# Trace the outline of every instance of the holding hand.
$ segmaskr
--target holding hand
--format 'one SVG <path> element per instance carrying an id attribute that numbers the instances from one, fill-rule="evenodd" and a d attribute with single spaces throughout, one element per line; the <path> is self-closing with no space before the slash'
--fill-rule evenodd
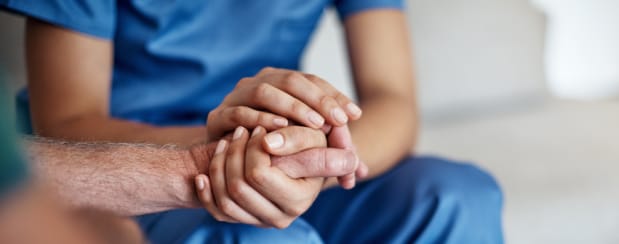
<path id="1" fill-rule="evenodd" d="M 238 222 L 260 226 L 272 226 L 283 229 L 309 208 L 322 188 L 325 178 L 321 177 L 299 178 L 293 179 L 277 167 L 273 166 L 270 155 L 261 148 L 266 132 L 264 128 L 257 126 L 250 139 L 248 132 L 240 126 L 235 132 L 229 145 L 224 139 L 220 141 L 209 166 L 209 176 L 199 175 L 195 178 L 199 197 L 207 209 L 217 220 L 229 222 Z M 321 174 L 332 174 L 336 176 L 354 172 L 358 166 L 358 162 L 352 153 L 347 153 L 355 159 L 352 164 L 348 163 L 348 167 L 339 167 L 346 172 L 328 172 L 333 167 L 327 166 L 321 169 L 317 166 L 315 170 L 303 171 L 311 176 Z M 323 156 L 329 156 L 330 151 L 324 151 Z M 308 144 L 307 148 L 311 148 L 316 146 Z M 342 150 L 340 149 L 322 149 L 326 150 Z M 323 132 L 314 130 L 316 134 Z"/>
<path id="2" fill-rule="evenodd" d="M 356 120 L 360 118 L 362 113 L 359 107 L 348 98 L 328 83 L 316 76 L 295 71 L 275 68 L 264 68 L 256 76 L 242 79 L 238 83 L 232 92 L 228 94 L 220 105 L 208 114 L 207 122 L 208 142 L 214 142 L 238 126 L 249 128 L 254 128 L 260 125 L 264 127 L 269 131 L 287 126 L 290 120 L 302 125 L 317 129 L 327 124 L 335 126 L 342 126 L 351 120 Z"/>

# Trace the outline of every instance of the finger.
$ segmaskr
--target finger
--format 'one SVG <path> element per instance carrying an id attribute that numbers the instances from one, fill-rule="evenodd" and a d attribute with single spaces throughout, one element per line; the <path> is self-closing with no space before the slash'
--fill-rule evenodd
<path id="1" fill-rule="evenodd" d="M 328 139 L 330 147 L 340 148 L 350 150 L 356 153 L 355 147 L 352 140 L 352 137 L 347 125 L 339 127 L 333 127 L 330 134 Z M 348 189 L 352 189 L 356 182 L 355 171 L 353 173 L 346 175 L 338 177 L 338 182 L 343 188 Z"/>
<path id="2" fill-rule="evenodd" d="M 254 94 L 246 97 L 239 101 L 237 105 L 254 104 L 258 107 L 279 115 L 296 121 L 306 126 L 314 128 L 321 128 L 325 122 L 325 119 L 316 111 L 304 103 L 285 92 L 267 83 L 262 83 L 257 85 L 253 92 Z"/>
<path id="3" fill-rule="evenodd" d="M 330 132 L 328 138 L 328 146 L 331 147 L 352 150 L 350 151 L 355 151 L 355 148 L 350 131 L 347 125 L 343 126 L 335 127 L 333 127 Z"/>
<path id="4" fill-rule="evenodd" d="M 315 84 L 328 94 L 329 96 L 334 97 L 337 102 L 345 109 L 347 114 L 351 120 L 356 120 L 360 118 L 362 114 L 362 110 L 352 100 L 332 86 L 330 83 L 324 80 L 317 76 L 310 74 L 304 74 L 304 76 Z"/>
<path id="5" fill-rule="evenodd" d="M 342 188 L 347 189 L 353 189 L 356 183 L 355 172 L 352 173 L 341 176 L 337 178 L 338 182 Z"/>
<path id="6" fill-rule="evenodd" d="M 223 222 L 236 223 L 238 222 L 227 215 L 217 208 L 214 201 L 212 194 L 210 182 L 209 178 L 203 174 L 198 175 L 194 178 L 197 191 L 197 194 L 199 199 L 208 212 L 217 220 Z"/>
<path id="7" fill-rule="evenodd" d="M 296 202 L 297 194 L 308 194 L 302 190 L 294 190 L 297 189 L 309 189 L 303 187 L 304 180 L 294 180 L 289 177 L 280 170 L 271 167 L 270 155 L 262 150 L 261 142 L 266 132 L 263 128 L 257 127 L 254 132 L 248 143 L 246 154 L 246 165 L 245 170 L 246 178 L 250 184 L 262 195 L 274 202 L 277 207 L 287 214 L 294 216 L 298 216 L 305 210 L 307 206 L 301 206 L 297 204 L 289 204 Z"/>
<path id="8" fill-rule="evenodd" d="M 227 193 L 225 173 L 225 159 L 229 154 L 226 140 L 220 140 L 212 160 L 209 167 L 209 177 L 210 177 L 213 190 L 213 194 L 216 206 L 219 209 L 227 215 L 241 223 L 252 224 L 259 224 L 260 222 L 253 216 L 240 207 L 229 197 Z M 233 136 L 233 140 L 240 138 L 245 129 L 241 127 L 238 127 Z"/>
<path id="9" fill-rule="evenodd" d="M 317 177 L 324 177 L 341 176 L 353 173 L 358 167 L 359 161 L 357 157 L 353 152 L 344 149 L 322 148 L 316 148 L 303 151 L 295 154 L 273 158 L 272 165 L 278 168 L 287 175 L 292 178 Z"/>
<path id="10" fill-rule="evenodd" d="M 348 121 L 348 116 L 345 111 L 335 99 L 324 91 L 313 82 L 309 80 L 301 73 L 293 71 L 291 71 L 281 74 L 277 74 L 278 78 L 274 79 L 278 81 L 275 84 L 276 87 L 298 99 L 318 112 L 326 119 L 329 124 L 340 126 L 346 124 Z"/>
<path id="11" fill-rule="evenodd" d="M 264 126 L 268 131 L 288 126 L 288 120 L 284 117 L 272 113 L 256 110 L 246 106 L 234 106 L 230 107 L 227 107 L 209 114 L 208 125 L 211 129 L 209 133 L 224 132 L 230 131 L 234 129 L 238 126 L 242 126 L 248 128 L 254 128 L 257 126 Z M 222 133 L 218 136 L 224 135 Z"/>
<path id="12" fill-rule="evenodd" d="M 327 140 L 324 133 L 320 130 L 310 128 L 301 126 L 289 126 L 271 132 L 264 137 L 263 144 L 264 147 L 267 152 L 274 155 L 287 155 L 296 153 L 307 149 L 327 146 Z"/>
<path id="13" fill-rule="evenodd" d="M 355 174 L 357 178 L 362 179 L 366 177 L 369 173 L 369 167 L 364 162 L 360 162 L 359 166 L 356 171 Z"/>
<path id="14" fill-rule="evenodd" d="M 244 167 L 245 161 L 254 160 L 249 158 L 245 158 L 246 145 L 248 138 L 248 133 L 244 133 L 241 137 L 231 142 L 226 161 L 226 180 L 228 193 L 232 200 L 238 204 L 243 209 L 261 221 L 259 225 L 276 227 L 283 224 L 278 222 L 279 220 L 289 218 L 271 202 L 245 182 Z"/>

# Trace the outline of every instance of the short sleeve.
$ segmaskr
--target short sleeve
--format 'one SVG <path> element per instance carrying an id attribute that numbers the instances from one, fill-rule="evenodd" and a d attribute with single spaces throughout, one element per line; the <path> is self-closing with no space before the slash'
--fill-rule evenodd
<path id="1" fill-rule="evenodd" d="M 368 10 L 375 9 L 396 9 L 400 10 L 404 8 L 403 0 L 335 0 L 334 4 L 341 19 L 344 19 L 352 14 Z"/>
<path id="2" fill-rule="evenodd" d="M 22 15 L 40 20 L 55 25 L 86 34 L 106 39 L 112 39 L 115 31 L 116 21 L 116 0 L 0 0 L 0 8 Z"/>

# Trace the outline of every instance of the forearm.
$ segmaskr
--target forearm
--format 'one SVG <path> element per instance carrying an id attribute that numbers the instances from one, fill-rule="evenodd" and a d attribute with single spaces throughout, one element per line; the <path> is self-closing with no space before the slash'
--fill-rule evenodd
<path id="1" fill-rule="evenodd" d="M 51 125 L 35 127 L 36 132 L 41 136 L 57 138 L 74 141 L 101 141 L 122 142 L 147 143 L 163 145 L 168 144 L 173 144 L 187 146 L 206 141 L 207 132 L 205 126 L 180 127 L 182 126 L 159 127 L 146 124 L 111 118 L 102 118 L 98 116 L 82 117 L 57 123 L 57 125 Z"/>
<path id="2" fill-rule="evenodd" d="M 32 138 L 27 138 L 26 147 L 36 174 L 50 184 L 68 204 L 79 207 L 92 207 L 111 211 L 121 215 L 137 215 L 177 208 L 198 206 L 193 185 L 193 177 L 198 174 L 202 164 L 195 164 L 193 155 L 188 150 L 170 146 L 162 146 L 108 143 L 71 143 Z M 200 160 L 207 161 L 206 157 Z"/>
<path id="3" fill-rule="evenodd" d="M 382 96 L 370 98 L 360 104 L 364 112 L 362 119 L 351 124 L 351 132 L 360 157 L 369 166 L 369 179 L 383 173 L 392 167 L 400 160 L 411 152 L 415 144 L 418 132 L 418 119 L 415 102 L 412 98 L 393 96 Z"/>

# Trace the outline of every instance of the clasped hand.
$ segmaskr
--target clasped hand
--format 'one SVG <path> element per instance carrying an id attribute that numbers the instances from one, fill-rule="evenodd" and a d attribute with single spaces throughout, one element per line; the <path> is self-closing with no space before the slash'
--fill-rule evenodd
<path id="1" fill-rule="evenodd" d="M 356 177 L 364 177 L 367 173 L 367 167 L 358 160 L 347 125 L 348 120 L 359 119 L 361 110 L 345 96 L 318 77 L 293 71 L 267 68 L 254 77 L 242 79 L 220 106 L 209 114 L 207 126 L 208 140 L 213 142 L 236 126 L 233 136 L 219 140 L 206 172 L 195 177 L 199 198 L 207 210 L 219 221 L 250 224 L 265 227 L 285 228 L 310 207 L 325 184 L 327 177 L 337 177 L 341 186 L 348 189 L 354 187 Z M 245 127 L 254 128 L 251 135 Z"/>

